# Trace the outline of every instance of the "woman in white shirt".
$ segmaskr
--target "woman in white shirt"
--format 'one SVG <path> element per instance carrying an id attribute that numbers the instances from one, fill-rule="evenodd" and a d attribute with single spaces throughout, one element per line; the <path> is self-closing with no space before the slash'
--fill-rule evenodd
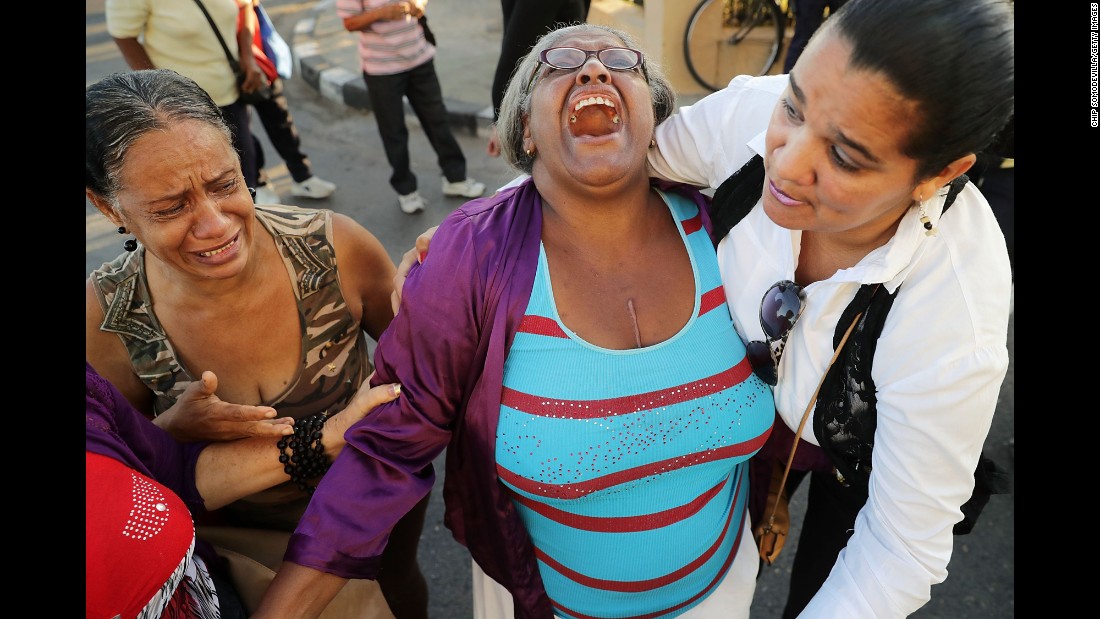
<path id="1" fill-rule="evenodd" d="M 767 447 L 753 461 L 767 471 L 753 477 L 754 491 L 767 491 L 770 466 L 784 466 L 793 438 L 852 312 L 841 318 L 861 287 L 893 298 L 875 348 L 855 352 L 873 359 L 873 370 L 863 373 L 842 355 L 841 399 L 820 398 L 802 433 L 792 477 L 811 476 L 809 502 L 798 545 L 785 617 L 903 617 L 929 601 L 931 585 L 944 581 L 953 546 L 952 532 L 975 485 L 974 473 L 1009 362 L 1006 344 L 1012 287 L 1005 239 L 986 200 L 972 184 L 950 183 L 969 169 L 1014 111 L 1013 5 L 999 0 L 853 0 L 826 21 L 788 76 L 736 77 L 727 88 L 683 109 L 656 129 L 657 149 L 649 151 L 652 173 L 668 179 L 717 188 L 744 165 L 760 174 L 742 208 L 747 212 L 717 247 L 725 292 L 741 338 L 763 349 L 759 373 L 779 377 L 774 393 L 779 421 Z M 779 292 L 802 313 L 768 335 L 761 324 L 777 317 L 760 300 Z M 713 206 L 716 222 L 730 206 L 720 188 Z"/>

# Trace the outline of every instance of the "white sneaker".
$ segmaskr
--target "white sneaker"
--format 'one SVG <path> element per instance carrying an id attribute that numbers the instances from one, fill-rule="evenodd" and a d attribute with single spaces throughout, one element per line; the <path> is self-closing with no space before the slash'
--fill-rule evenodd
<path id="1" fill-rule="evenodd" d="M 256 192 L 254 202 L 258 204 L 281 204 L 281 197 L 273 190 L 269 184 L 265 184 L 256 188 Z"/>
<path id="2" fill-rule="evenodd" d="M 335 184 L 314 175 L 300 183 L 296 182 L 292 183 L 291 190 L 291 194 L 295 196 L 319 199 L 327 198 L 332 195 L 336 188 Z"/>
<path id="3" fill-rule="evenodd" d="M 407 214 L 414 214 L 423 211 L 426 205 L 425 201 L 416 190 L 412 193 L 405 195 L 399 195 L 399 201 L 401 210 Z"/>
<path id="4" fill-rule="evenodd" d="M 445 196 L 475 198 L 481 196 L 485 189 L 485 185 L 470 178 L 457 182 L 448 182 L 445 177 L 442 180 L 442 191 Z"/>

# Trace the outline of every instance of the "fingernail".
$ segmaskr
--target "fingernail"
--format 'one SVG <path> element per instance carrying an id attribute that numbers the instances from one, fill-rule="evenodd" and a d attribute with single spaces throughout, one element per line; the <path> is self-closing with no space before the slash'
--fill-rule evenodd
<path id="1" fill-rule="evenodd" d="M 391 384 L 390 387 L 390 394 L 396 397 L 401 395 L 401 384 Z"/>
<path id="2" fill-rule="evenodd" d="M 423 251 L 418 253 L 418 263 L 422 263 L 425 257 L 427 252 Z"/>

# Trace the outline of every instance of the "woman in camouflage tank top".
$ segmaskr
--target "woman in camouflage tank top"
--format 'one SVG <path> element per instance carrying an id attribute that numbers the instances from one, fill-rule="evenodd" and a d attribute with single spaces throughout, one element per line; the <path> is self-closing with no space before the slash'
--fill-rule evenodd
<path id="1" fill-rule="evenodd" d="M 389 300 L 395 266 L 378 239 L 351 218 L 325 210 L 273 205 L 255 206 L 241 174 L 240 162 L 218 108 L 193 81 L 167 69 L 116 74 L 87 89 L 86 140 L 86 192 L 89 200 L 115 225 L 136 239 L 120 256 L 92 273 L 86 284 L 86 359 L 139 409 L 182 441 L 225 440 L 257 435 L 282 436 L 286 418 L 300 420 L 325 412 L 339 414 L 371 372 L 366 335 L 376 339 L 393 318 Z M 415 561 L 427 499 L 405 517 L 401 540 L 378 581 L 396 617 L 426 617 L 426 586 Z M 290 481 L 222 508 L 223 521 L 231 525 L 293 531 L 310 495 L 300 486 Z M 160 415 L 207 369 L 217 374 L 218 387 L 214 401 L 202 408 Z"/>

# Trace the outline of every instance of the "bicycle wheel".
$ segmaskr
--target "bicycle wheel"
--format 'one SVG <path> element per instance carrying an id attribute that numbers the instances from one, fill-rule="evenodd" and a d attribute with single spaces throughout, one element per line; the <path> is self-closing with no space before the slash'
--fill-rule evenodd
<path id="1" fill-rule="evenodd" d="M 785 25 L 784 15 L 773 0 L 702 0 L 693 12 L 688 22 L 683 43 L 685 60 L 690 73 L 699 84 L 714 92 L 726 86 L 733 77 L 743 74 L 764 75 L 771 70 L 781 51 Z"/>

